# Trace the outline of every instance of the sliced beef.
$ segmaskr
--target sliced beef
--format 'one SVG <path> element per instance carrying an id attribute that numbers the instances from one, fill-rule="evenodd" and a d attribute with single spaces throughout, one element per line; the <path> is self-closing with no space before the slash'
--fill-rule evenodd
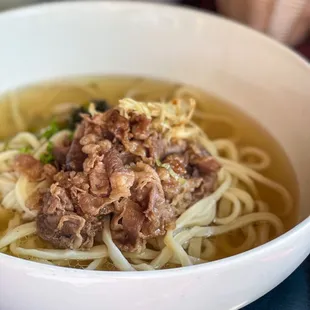
<path id="1" fill-rule="evenodd" d="M 64 146 L 60 145 L 62 146 L 53 146 L 52 150 L 52 154 L 55 161 L 55 164 L 61 169 L 65 167 L 67 159 L 67 155 L 70 149 L 70 146 Z"/>
<path id="2" fill-rule="evenodd" d="M 110 150 L 104 158 L 104 162 L 111 187 L 110 200 L 116 201 L 123 197 L 128 198 L 130 195 L 130 189 L 134 182 L 134 177 L 135 179 L 134 173 L 131 169 L 125 168 L 122 161 L 119 156 L 118 152 L 115 150 Z"/>
<path id="3" fill-rule="evenodd" d="M 43 167 L 44 175 L 46 179 L 50 182 L 51 181 L 53 181 L 54 177 L 58 172 L 57 168 L 54 166 L 50 164 L 45 164 Z"/>
<path id="4" fill-rule="evenodd" d="M 119 213 L 114 216 L 112 223 L 112 234 L 113 238 L 119 247 L 123 250 L 132 252 L 142 250 L 146 240 L 150 238 L 165 234 L 168 227 L 175 220 L 175 214 L 173 209 L 169 205 L 165 204 L 165 197 L 160 180 L 155 170 L 150 166 L 144 163 L 140 162 L 134 167 L 135 175 L 135 182 L 131 189 L 131 199 L 122 199 L 118 206 Z"/>
<path id="5" fill-rule="evenodd" d="M 65 188 L 60 186 L 56 183 L 51 186 L 51 190 L 44 194 L 43 199 L 43 204 L 36 220 L 37 226 L 37 234 L 43 239 L 50 242 L 57 248 L 68 248 L 72 249 L 85 248 L 89 248 L 93 246 L 94 237 L 101 227 L 99 223 L 95 218 L 78 215 L 73 202 L 73 199 Z"/>
<path id="6" fill-rule="evenodd" d="M 81 217 L 74 213 L 67 213 L 63 214 L 60 212 L 51 215 L 47 215 L 43 213 L 40 213 L 37 218 L 37 231 L 39 236 L 43 239 L 49 242 L 53 245 L 58 248 L 65 249 L 67 248 L 72 249 L 76 249 L 80 248 L 83 242 L 83 239 L 81 235 L 81 231 L 85 224 L 85 219 Z"/>
<path id="7" fill-rule="evenodd" d="M 89 221 L 73 212 L 58 212 L 51 215 L 40 213 L 37 217 L 37 234 L 43 239 L 49 242 L 57 248 L 64 249 L 70 249 L 74 250 L 79 248 L 88 249 L 93 246 L 95 236 L 101 228 L 101 224 L 97 221 L 95 223 L 93 218 Z"/>
<path id="8" fill-rule="evenodd" d="M 42 206 L 43 198 L 43 192 L 39 191 L 36 191 L 31 194 L 30 194 L 25 203 L 27 208 L 31 210 L 33 210 L 40 211 Z"/>
<path id="9" fill-rule="evenodd" d="M 161 160 L 162 158 L 165 154 L 166 143 L 162 136 L 156 132 L 154 132 L 145 140 L 144 144 L 143 144 L 147 151 L 148 157 L 152 159 L 152 160 L 147 161 L 152 163 L 153 165 L 156 160 Z"/>
<path id="10" fill-rule="evenodd" d="M 191 157 L 190 164 L 194 166 L 198 169 L 200 173 L 204 175 L 207 174 L 214 172 L 217 172 L 220 168 L 220 164 L 216 161 L 214 157 L 210 156 L 194 156 L 196 157 L 192 158 Z"/>
<path id="11" fill-rule="evenodd" d="M 186 168 L 188 164 L 188 158 L 187 154 L 171 154 L 166 157 L 163 162 L 164 164 L 168 164 L 173 170 L 176 173 L 181 176 L 186 174 L 187 173 L 187 169 Z"/>
<path id="12" fill-rule="evenodd" d="M 110 181 L 107 172 L 106 165 L 102 162 L 98 162 L 91 171 L 89 175 L 90 190 L 92 194 L 99 196 L 108 197 L 111 191 Z"/>
<path id="13" fill-rule="evenodd" d="M 129 121 L 124 117 L 120 115 L 119 111 L 118 111 L 114 109 L 112 110 L 111 110 L 108 116 L 109 116 L 106 122 L 105 127 L 114 137 L 122 141 L 128 139 L 129 127 Z"/>
<path id="14" fill-rule="evenodd" d="M 168 204 L 166 204 L 164 191 L 159 177 L 156 171 L 150 165 L 140 162 L 135 166 L 135 183 L 131 190 L 132 194 L 130 198 L 141 206 L 145 216 L 145 220 L 141 230 L 141 235 L 143 239 L 151 238 L 160 235 L 164 235 L 168 227 L 175 219 L 174 209 Z"/>
<path id="15" fill-rule="evenodd" d="M 66 170 L 73 171 L 82 171 L 83 169 L 83 165 L 84 161 L 86 158 L 86 154 L 82 152 L 82 145 L 80 144 L 80 140 L 83 136 L 85 131 L 85 126 L 84 124 L 80 124 L 77 129 L 74 135 L 73 140 L 69 148 L 66 158 Z"/>
<path id="16" fill-rule="evenodd" d="M 83 214 L 94 216 L 98 215 L 101 208 L 104 202 L 104 199 L 100 197 L 98 197 L 88 193 L 82 193 L 77 195 L 77 199 L 79 207 L 81 210 Z"/>
<path id="17" fill-rule="evenodd" d="M 182 154 L 186 151 L 188 147 L 188 143 L 184 140 L 180 140 L 176 141 L 174 138 L 170 143 L 166 145 L 164 154 L 167 156 L 171 154 Z"/>
<path id="18" fill-rule="evenodd" d="M 140 232 L 142 228 L 143 224 L 145 220 L 145 216 L 140 205 L 130 199 L 126 198 L 122 199 L 118 205 L 118 207 L 122 212 L 113 216 L 112 223 L 112 235 L 114 240 L 118 247 L 125 251 L 141 250 L 146 242 L 140 236 Z"/>
<path id="19" fill-rule="evenodd" d="M 208 195 L 214 191 L 217 179 L 217 173 L 221 167 L 214 157 L 213 157 L 204 149 L 197 145 L 190 144 L 187 154 L 189 159 L 189 164 L 192 169 L 192 176 L 196 178 L 201 178 L 203 181 L 201 187 L 197 189 L 198 198 L 200 199 L 203 197 Z"/>
<path id="20" fill-rule="evenodd" d="M 137 114 L 133 114 L 130 119 L 131 131 L 134 138 L 138 140 L 145 140 L 150 136 L 151 132 L 151 119 L 147 118 L 146 115 L 142 114 L 138 115 Z"/>
<path id="21" fill-rule="evenodd" d="M 170 174 L 165 168 L 161 168 L 160 177 L 161 175 L 162 178 L 165 173 L 164 179 L 161 180 L 162 185 L 165 195 L 165 199 L 169 202 L 171 202 L 174 198 L 176 195 L 180 194 L 183 188 L 183 186 L 179 180 L 177 180 L 172 176 Z M 164 173 L 162 172 L 165 171 Z"/>
<path id="22" fill-rule="evenodd" d="M 74 210 L 73 202 L 72 201 L 66 190 L 62 187 L 55 183 L 50 187 L 50 191 L 44 194 L 43 200 L 42 211 L 43 212 L 47 214 L 53 214 L 57 212 L 58 211 L 69 211 L 73 212 Z"/>
<path id="23" fill-rule="evenodd" d="M 113 240 L 121 250 L 133 252 L 143 250 L 148 239 L 163 235 L 174 227 L 177 216 L 200 199 L 208 195 L 214 190 L 220 166 L 210 154 L 200 146 L 186 140 L 165 139 L 162 132 L 155 130 L 151 120 L 144 115 L 132 113 L 125 117 L 116 109 L 112 109 L 107 112 L 81 116 L 82 122 L 78 125 L 72 143 L 55 146 L 53 152 L 56 166 L 44 165 L 27 155 L 15 158 L 15 171 L 25 174 L 32 180 L 38 180 L 44 176 L 51 184 L 44 194 L 39 192 L 28 201 L 40 211 L 37 220 L 38 235 L 53 244 L 56 248 L 87 249 L 93 246 L 95 239 L 101 243 L 102 218 L 107 215 L 111 216 L 111 232 Z"/>

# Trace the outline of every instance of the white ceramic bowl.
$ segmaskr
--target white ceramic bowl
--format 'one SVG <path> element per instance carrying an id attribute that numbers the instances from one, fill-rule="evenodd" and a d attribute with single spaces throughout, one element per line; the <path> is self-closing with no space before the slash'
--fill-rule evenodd
<path id="1" fill-rule="evenodd" d="M 73 310 L 130 309 L 167 310 L 175 309 L 218 310 L 237 309 L 263 295 L 282 281 L 303 261 L 310 251 L 309 237 L 310 233 L 310 163 L 309 159 L 310 147 L 310 65 L 289 50 L 260 34 L 239 25 L 214 16 L 179 8 L 137 3 L 94 3 L 86 2 L 43 5 L 5 13 L 0 16 L 0 94 L 8 89 L 43 80 L 71 75 L 122 74 L 142 75 L 194 84 L 229 101 L 257 119 L 275 136 L 287 152 L 296 172 L 299 181 L 301 205 L 300 216 L 301 223 L 289 232 L 268 244 L 242 254 L 219 261 L 197 266 L 179 269 L 150 272 L 99 272 L 68 269 L 39 264 L 0 254 L 0 308 L 4 310 L 53 310 L 60 309 Z"/>

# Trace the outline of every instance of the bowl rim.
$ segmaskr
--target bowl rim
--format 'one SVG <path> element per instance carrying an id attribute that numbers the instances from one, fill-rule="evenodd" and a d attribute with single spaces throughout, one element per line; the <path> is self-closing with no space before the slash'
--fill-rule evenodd
<path id="1" fill-rule="evenodd" d="M 304 65 L 310 70 L 310 62 L 302 55 L 294 51 L 289 47 L 267 35 L 238 21 L 229 19 L 224 16 L 215 14 L 215 13 L 184 5 L 178 5 L 175 3 L 166 3 L 144 2 L 140 0 L 133 2 L 129 0 L 123 0 L 115 2 L 112 0 L 99 1 L 93 0 L 79 0 L 75 1 L 65 0 L 63 1 L 34 3 L 15 8 L 14 7 L 0 12 L 0 21 L 2 19 L 14 17 L 39 14 L 44 13 L 49 13 L 53 10 L 65 10 L 73 8 L 93 7 L 116 10 L 120 10 L 126 8 L 130 9 L 143 8 L 150 8 L 157 11 L 166 10 L 170 10 L 180 14 L 189 14 L 198 18 L 203 19 L 207 16 L 212 19 L 219 20 L 223 23 L 236 27 L 243 31 L 252 32 L 252 36 L 254 35 L 269 44 L 279 49 L 279 51 L 285 52 L 287 56 L 298 61 L 300 65 Z"/>
<path id="2" fill-rule="evenodd" d="M 75 279 L 84 278 L 100 279 L 105 280 L 107 276 L 120 279 L 155 278 L 166 276 L 176 276 L 177 271 L 178 276 L 185 275 L 195 272 L 199 272 L 221 268 L 225 266 L 246 260 L 274 247 L 280 246 L 288 240 L 305 230 L 310 228 L 310 215 L 303 220 L 287 232 L 263 245 L 236 255 L 207 263 L 185 267 L 181 267 L 170 269 L 165 269 L 145 271 L 133 271 L 129 272 L 119 271 L 110 271 L 84 270 L 45 264 L 32 261 L 5 254 L 0 252 L 0 260 L 8 265 L 11 264 L 27 270 L 35 270 L 42 273 L 48 271 L 52 271 L 54 275 L 60 275 L 69 276 Z M 11 9 L 0 13 L 0 20 L 42 14 L 48 14 L 53 10 L 68 10 L 73 7 L 78 8 L 91 7 L 101 9 L 109 9 L 118 10 L 126 8 L 131 9 L 141 9 L 145 8 L 152 9 L 155 14 L 163 10 L 171 10 L 176 16 L 180 14 L 203 19 L 207 18 L 216 19 L 233 27 L 238 27 L 242 31 L 246 31 L 250 32 L 265 44 L 268 44 L 281 53 L 285 55 L 297 64 L 304 67 L 308 71 L 310 77 L 310 63 L 303 57 L 282 44 L 262 33 L 248 27 L 238 22 L 227 19 L 222 16 L 218 16 L 209 12 L 202 11 L 194 8 L 184 7 L 168 4 L 123 1 L 117 2 L 107 1 L 103 2 L 93 1 L 77 1 L 73 2 L 66 1 L 62 2 L 46 3 L 35 4 L 24 7 Z"/>

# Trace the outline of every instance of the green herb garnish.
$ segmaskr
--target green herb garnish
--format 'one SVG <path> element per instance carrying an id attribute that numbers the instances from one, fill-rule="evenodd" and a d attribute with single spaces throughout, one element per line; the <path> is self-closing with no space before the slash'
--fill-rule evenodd
<path id="1" fill-rule="evenodd" d="M 41 153 L 40 160 L 43 164 L 48 164 L 54 161 L 54 157 L 52 153 L 53 147 L 53 143 L 50 141 L 49 140 L 46 150 L 46 152 L 42 154 Z"/>
<path id="2" fill-rule="evenodd" d="M 29 154 L 31 151 L 31 147 L 27 146 L 20 148 L 19 151 L 20 153 L 25 154 Z"/>
<path id="3" fill-rule="evenodd" d="M 72 141 L 74 137 L 74 133 L 72 130 L 68 136 L 69 141 Z"/>
<path id="4" fill-rule="evenodd" d="M 42 138 L 46 138 L 47 140 L 49 139 L 55 134 L 60 131 L 60 128 L 58 124 L 54 121 L 51 122 L 51 123 L 44 131 L 41 135 Z"/>

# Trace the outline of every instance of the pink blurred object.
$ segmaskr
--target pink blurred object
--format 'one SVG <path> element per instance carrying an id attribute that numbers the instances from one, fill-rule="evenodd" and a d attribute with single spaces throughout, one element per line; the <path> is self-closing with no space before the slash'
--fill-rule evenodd
<path id="1" fill-rule="evenodd" d="M 216 2 L 219 12 L 228 17 L 248 25 L 260 31 L 265 33 L 286 44 L 291 45 L 295 45 L 303 41 L 309 32 L 310 26 L 310 0 L 263 0 L 216 0 Z"/>
<path id="2" fill-rule="evenodd" d="M 297 51 L 305 57 L 310 60 L 310 38 L 309 34 L 310 20 L 310 0 L 303 1 L 289 0 L 283 0 L 282 3 L 286 3 L 286 5 L 291 5 L 298 2 L 297 6 L 299 6 L 306 3 L 309 7 L 305 7 L 305 10 L 302 16 L 303 21 L 307 20 L 303 26 L 304 28 L 308 24 L 308 29 L 302 35 L 302 31 L 298 30 L 298 24 L 297 27 L 296 32 L 298 35 L 295 39 L 296 43 L 291 38 L 291 43 Z M 262 7 L 260 8 L 266 7 L 269 0 L 251 0 L 251 2 L 247 0 L 218 0 L 220 1 L 212 0 L 198 0 L 194 1 L 190 1 L 192 5 L 196 5 L 210 11 L 216 12 L 220 11 L 222 14 L 222 12 L 230 18 L 234 18 L 242 22 L 242 20 L 236 18 L 235 15 L 241 14 L 235 11 L 234 12 L 234 16 L 229 16 L 232 13 L 223 12 L 224 6 L 223 8 L 223 4 L 227 5 L 238 2 L 239 4 L 244 3 L 249 3 L 253 6 L 255 1 L 257 5 Z M 256 28 L 258 27 L 262 32 L 262 26 L 263 22 L 256 21 Z M 265 31 L 263 31 L 268 34 L 273 35 Z M 222 4 L 222 9 L 220 8 Z M 308 36 L 306 35 L 308 31 Z M 243 22 L 245 22 L 244 18 Z M 252 21 L 253 23 L 253 16 Z"/>

